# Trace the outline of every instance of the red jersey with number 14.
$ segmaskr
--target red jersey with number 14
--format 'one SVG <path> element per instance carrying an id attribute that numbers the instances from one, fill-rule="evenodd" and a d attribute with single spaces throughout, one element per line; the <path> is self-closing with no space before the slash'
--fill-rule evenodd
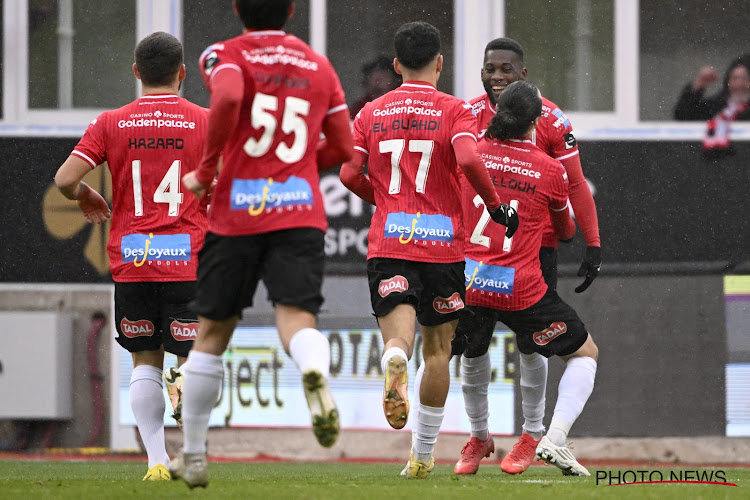
<path id="1" fill-rule="evenodd" d="M 452 144 L 458 137 L 465 136 L 476 138 L 476 120 L 469 104 L 462 100 L 438 91 L 432 85 L 422 82 L 405 82 L 402 86 L 365 105 L 354 121 L 354 148 L 368 155 L 367 170 L 374 191 L 376 206 L 368 236 L 368 259 L 378 257 L 437 263 L 460 262 L 463 258 L 464 225 L 462 220 L 459 171 Z"/>
<path id="2" fill-rule="evenodd" d="M 104 112 L 91 123 L 72 154 L 88 162 L 92 169 L 106 161 L 112 176 L 112 213 L 110 235 L 107 247 L 113 279 L 118 282 L 191 281 L 196 280 L 197 254 L 203 244 L 207 225 L 206 206 L 180 185 L 182 175 L 197 168 L 201 160 L 206 132 L 208 110 L 175 95 L 152 95 L 144 96 L 119 109 Z"/>
<path id="3" fill-rule="evenodd" d="M 499 196 L 518 211 L 520 225 L 512 238 L 505 238 L 505 227 L 492 222 L 481 198 L 467 182 L 463 182 L 464 219 L 467 225 L 465 277 L 467 286 L 466 304 L 511 311 L 525 309 L 538 302 L 547 290 L 540 268 L 539 255 L 543 233 L 549 223 L 549 210 L 567 210 L 568 186 L 567 175 L 560 162 L 552 159 L 530 142 L 517 140 L 499 141 L 480 140 L 478 150 L 492 178 Z"/>
<path id="4" fill-rule="evenodd" d="M 325 117 L 330 114 L 347 110 L 345 96 L 339 80 L 329 61 L 295 36 L 274 30 L 270 31 L 252 31 L 209 47 L 201 55 L 200 64 L 207 88 L 211 91 L 212 77 L 222 71 L 235 71 L 240 73 L 244 81 L 244 93 L 238 125 L 223 147 L 223 165 L 213 197 L 209 219 L 209 231 L 225 236 L 248 235 L 301 227 L 327 229 L 327 221 L 319 185 L 316 151 Z"/>

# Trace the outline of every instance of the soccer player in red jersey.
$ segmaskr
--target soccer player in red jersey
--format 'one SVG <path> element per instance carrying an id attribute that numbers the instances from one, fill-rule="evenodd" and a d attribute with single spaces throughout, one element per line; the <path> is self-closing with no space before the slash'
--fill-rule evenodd
<path id="1" fill-rule="evenodd" d="M 386 419 L 393 428 L 403 428 L 408 417 L 407 380 L 407 360 L 412 356 L 416 319 L 421 325 L 425 374 L 415 425 L 415 438 L 406 475 L 411 478 L 425 478 L 435 465 L 432 454 L 442 420 L 449 384 L 450 343 L 461 311 L 464 307 L 464 225 L 462 216 L 459 177 L 461 171 L 480 194 L 493 220 L 507 226 L 508 236 L 519 226 L 515 211 L 502 204 L 476 151 L 476 122 L 470 106 L 464 101 L 438 91 L 436 85 L 443 65 L 439 31 L 429 23 L 415 22 L 402 25 L 395 34 L 395 70 L 403 76 L 403 85 L 365 105 L 354 121 L 355 150 L 353 159 L 342 166 L 340 176 L 343 183 L 358 196 L 376 206 L 369 231 L 367 265 L 372 305 L 385 343 L 381 364 L 385 377 L 383 405 Z"/>
<path id="2" fill-rule="evenodd" d="M 169 465 L 174 477 L 182 477 L 190 487 L 206 486 L 208 480 L 206 462 L 206 442 L 210 412 L 219 396 L 224 372 L 222 357 L 243 309 L 250 306 L 258 283 L 262 278 L 275 309 L 276 323 L 282 345 L 302 373 L 303 387 L 312 416 L 313 431 L 320 444 L 329 448 L 338 439 L 339 415 L 328 386 L 330 348 L 327 338 L 316 328 L 317 314 L 323 301 L 321 293 L 324 259 L 324 234 L 328 227 L 317 173 L 352 158 L 352 140 L 348 111 L 340 82 L 328 59 L 312 50 L 305 42 L 281 30 L 293 11 L 292 0 L 234 0 L 235 9 L 245 28 L 243 35 L 209 46 L 200 57 L 204 79 L 211 95 L 206 149 L 199 169 L 182 177 L 183 185 L 199 196 L 207 190 L 215 174 L 219 157 L 223 158 L 209 214 L 209 230 L 199 256 L 197 305 L 199 318 L 198 336 L 185 368 L 186 382 L 183 391 L 184 454 Z M 321 131 L 327 139 L 320 141 Z"/>
<path id="3" fill-rule="evenodd" d="M 113 217 L 107 248 L 114 285 L 117 343 L 132 353 L 134 367 L 130 384 L 131 407 L 148 456 L 149 470 L 144 480 L 169 479 L 163 421 L 165 405 L 162 387 L 162 371 L 165 351 L 176 355 L 181 366 L 193 343 L 197 329 L 197 315 L 189 303 L 195 298 L 197 254 L 203 243 L 207 225 L 206 204 L 180 187 L 181 175 L 196 168 L 200 161 L 205 139 L 208 111 L 178 96 L 179 87 L 185 76 L 182 45 L 168 33 L 157 32 L 143 39 L 136 47 L 133 71 L 142 83 L 142 97 L 119 109 L 105 112 L 92 121 L 83 137 L 56 174 L 55 183 L 66 197 L 76 200 L 86 219 L 92 223 L 101 223 Z M 104 198 L 81 180 L 89 171 L 106 161 L 112 176 L 113 208 L 111 212 Z M 175 404 L 175 418 L 179 421 L 179 405 Z M 179 371 L 170 369 L 170 375 L 179 377 Z"/>
<path id="4" fill-rule="evenodd" d="M 559 356 L 568 364 L 560 382 L 559 394 L 549 431 L 535 447 L 535 453 L 542 459 L 557 466 L 567 475 L 589 475 L 588 471 L 577 462 L 566 445 L 567 433 L 581 412 L 593 389 L 597 363 L 598 349 L 575 311 L 559 297 L 554 287 L 545 283 L 539 263 L 539 251 L 551 222 L 555 237 L 568 241 L 575 235 L 575 225 L 568 212 L 568 175 L 562 165 L 532 143 L 533 132 L 543 116 L 543 101 L 536 87 L 520 79 L 509 85 L 498 98 L 497 109 L 478 148 L 500 196 L 516 208 L 524 223 L 513 238 L 508 238 L 491 225 L 477 194 L 468 185 L 463 188 L 464 210 L 468 237 L 466 251 L 466 299 L 469 313 L 461 318 L 455 336 L 466 338 L 468 342 L 461 359 L 461 375 L 466 410 L 472 427 L 472 436 L 455 468 L 457 474 L 475 473 L 480 459 L 494 447 L 487 431 L 489 415 L 486 392 L 490 379 L 488 350 L 496 322 L 500 321 L 515 332 L 519 350 L 525 357 L 535 354 L 546 359 L 553 355 Z"/>
<path id="5" fill-rule="evenodd" d="M 570 122 L 556 104 L 542 97 L 542 114 L 530 140 L 547 155 L 562 163 L 567 173 L 569 181 L 569 198 L 587 245 L 586 255 L 578 272 L 579 276 L 586 276 L 584 282 L 574 290 L 579 293 L 587 289 L 599 273 L 601 261 L 598 222 L 594 200 L 582 171 L 578 148 Z M 504 471 L 513 474 L 523 472 L 533 460 L 536 446 L 544 430 L 542 423 L 544 413 L 547 373 L 547 359 L 537 353 L 527 354 L 520 355 L 520 374 L 524 416 L 523 433 L 520 439 L 503 460 L 501 466 Z M 514 40 L 507 38 L 499 38 L 487 43 L 481 75 L 486 93 L 470 101 L 477 115 L 481 135 L 495 115 L 496 103 L 508 85 L 518 80 L 525 80 L 527 75 L 523 59 L 524 53 L 522 47 Z M 557 285 L 557 251 L 558 243 L 551 224 L 547 224 L 542 240 L 539 256 L 542 274 L 547 285 L 555 290 Z M 463 469 L 474 473 L 481 457 L 472 446 L 466 446 L 462 453 L 462 458 L 457 467 L 464 461 Z M 464 353 L 466 339 L 457 335 L 453 343 L 453 354 L 459 355 Z M 486 387 L 473 385 L 464 387 L 465 397 L 486 392 Z M 471 436 L 486 435 L 486 429 L 482 431 L 473 430 Z M 487 362 L 484 376 L 488 381 L 490 366 Z M 474 359 L 475 364 L 481 361 Z"/>

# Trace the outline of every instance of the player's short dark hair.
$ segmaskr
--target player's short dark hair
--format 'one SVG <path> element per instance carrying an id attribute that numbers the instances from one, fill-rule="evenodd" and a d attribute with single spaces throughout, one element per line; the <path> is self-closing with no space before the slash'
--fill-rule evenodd
<path id="1" fill-rule="evenodd" d="M 510 38 L 503 37 L 492 40 L 488 43 L 485 48 L 485 56 L 488 51 L 493 50 L 508 50 L 513 52 L 517 54 L 521 62 L 525 61 L 524 60 L 524 52 L 521 46 L 517 41 Z"/>
<path id="2" fill-rule="evenodd" d="M 420 70 L 426 66 L 437 57 L 440 52 L 441 45 L 439 29 L 426 22 L 411 22 L 402 25 L 396 32 L 394 40 L 396 56 L 400 64 L 409 69 L 414 70 Z"/>
<path id="3" fill-rule="evenodd" d="M 174 79 L 183 63 L 183 47 L 179 40 L 171 34 L 164 32 L 155 32 L 142 39 L 137 45 L 134 52 L 135 63 L 143 84 L 151 86 L 162 86 L 169 85 Z"/>
<path id="4" fill-rule="evenodd" d="M 286 24 L 288 12 L 293 0 L 234 0 L 237 9 L 238 15 L 245 28 L 250 29 L 281 29 Z"/>
<path id="5" fill-rule="evenodd" d="M 523 137 L 531 124 L 542 112 L 542 101 L 537 87 L 524 80 L 517 80 L 504 89 L 497 101 L 497 113 L 492 119 L 486 132 L 486 138 L 504 140 Z"/>

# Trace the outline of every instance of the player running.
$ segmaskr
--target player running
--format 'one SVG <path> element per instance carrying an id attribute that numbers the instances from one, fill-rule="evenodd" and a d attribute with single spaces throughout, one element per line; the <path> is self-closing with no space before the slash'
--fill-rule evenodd
<path id="1" fill-rule="evenodd" d="M 170 480 L 163 424 L 165 405 L 162 386 L 164 351 L 175 354 L 181 366 L 194 342 L 197 330 L 197 315 L 189 304 L 195 298 L 197 254 L 203 243 L 207 224 L 205 203 L 180 187 L 180 176 L 198 167 L 203 149 L 207 122 L 207 110 L 178 96 L 179 87 L 185 76 L 182 45 L 168 33 L 157 32 L 143 39 L 136 47 L 133 71 L 142 83 L 142 96 L 132 103 L 117 110 L 105 112 L 92 121 L 83 137 L 56 174 L 55 183 L 67 198 L 76 200 L 88 223 L 102 223 L 113 217 L 107 248 L 112 276 L 115 283 L 115 314 L 118 344 L 132 353 L 134 367 L 130 383 L 130 403 L 148 458 L 149 470 L 143 480 Z M 89 171 L 106 161 L 112 177 L 113 208 L 111 212 L 103 197 L 81 180 Z M 180 371 L 171 367 L 164 375 L 176 421 L 180 422 Z"/>
<path id="2" fill-rule="evenodd" d="M 601 263 L 599 230 L 595 204 L 582 170 L 578 146 L 569 120 L 556 104 L 542 96 L 542 114 L 530 140 L 549 157 L 561 162 L 567 173 L 569 181 L 569 198 L 587 245 L 586 254 L 578 272 L 578 276 L 585 276 L 585 281 L 574 290 L 579 293 L 587 289 L 599 273 Z M 522 436 L 501 462 L 502 471 L 513 474 L 524 472 L 534 459 L 535 451 L 544 430 L 542 421 L 544 416 L 547 376 L 547 359 L 537 353 L 520 354 L 520 382 L 524 420 Z M 496 104 L 505 89 L 514 81 L 527 79 L 527 71 L 524 65 L 524 51 L 515 39 L 499 38 L 488 43 L 485 49 L 481 78 L 486 93 L 472 100 L 472 105 L 478 117 L 481 136 L 496 113 Z M 557 254 L 558 240 L 549 222 L 543 233 L 539 259 L 544 280 L 554 290 L 557 286 Z M 475 473 L 482 458 L 472 438 L 462 451 L 462 456 L 455 468 L 455 473 Z M 487 391 L 487 385 L 463 385 L 464 394 L 470 397 L 479 397 Z M 465 338 L 457 335 L 453 343 L 453 355 L 461 355 L 465 348 Z M 465 355 L 461 362 L 477 364 L 481 362 Z M 472 437 L 482 437 L 487 433 L 485 429 L 480 431 L 472 430 Z M 489 381 L 490 367 L 487 363 L 483 377 Z"/>
<path id="3" fill-rule="evenodd" d="M 467 337 L 468 343 L 461 360 L 462 386 L 486 387 L 489 383 L 489 347 L 496 322 L 500 321 L 515 332 L 519 351 L 526 356 L 535 353 L 546 358 L 557 354 L 568 364 L 559 385 L 559 395 L 548 433 L 540 441 L 534 451 L 541 459 L 554 464 L 567 475 L 589 475 L 588 471 L 578 463 L 566 445 L 568 431 L 580 414 L 593 389 L 598 352 L 593 340 L 574 310 L 560 298 L 554 288 L 545 283 L 538 262 L 542 239 L 550 221 L 557 237 L 568 241 L 575 233 L 575 225 L 568 213 L 566 170 L 532 144 L 531 138 L 542 113 L 542 99 L 536 87 L 524 81 L 518 81 L 509 85 L 498 99 L 498 113 L 492 119 L 486 132 L 487 141 L 481 141 L 478 148 L 501 197 L 511 199 L 524 223 L 513 238 L 508 238 L 487 223 L 488 218 L 476 193 L 466 184 L 463 190 L 464 212 L 468 228 L 474 228 L 466 249 L 466 297 L 469 313 L 461 318 L 456 335 Z M 464 390 L 464 399 L 474 435 L 464 450 L 464 455 L 473 450 L 480 459 L 493 444 L 487 432 L 488 407 L 486 394 Z M 458 461 L 456 474 L 475 473 L 477 461 Z"/>
<path id="4" fill-rule="evenodd" d="M 174 478 L 182 478 L 191 488 L 208 484 L 206 444 L 210 413 L 218 398 L 224 374 L 222 357 L 244 308 L 251 306 L 258 281 L 263 280 L 275 309 L 277 329 L 283 346 L 302 374 L 303 387 L 311 413 L 313 431 L 321 446 L 331 447 L 339 436 L 339 414 L 328 386 L 330 348 L 327 338 L 316 329 L 317 315 L 323 300 L 321 293 L 324 258 L 324 234 L 328 227 L 317 173 L 351 158 L 352 142 L 348 112 L 340 82 L 329 61 L 299 39 L 281 30 L 295 9 L 292 0 L 235 0 L 234 7 L 245 28 L 244 34 L 206 48 L 200 59 L 204 80 L 211 94 L 207 146 L 199 169 L 184 176 L 181 182 L 198 196 L 204 195 L 216 171 L 218 160 L 223 150 L 223 161 L 209 215 L 209 231 L 199 257 L 197 306 L 199 317 L 198 338 L 186 364 L 183 397 L 184 453 L 169 465 Z M 321 131 L 328 140 L 320 142 Z"/>
<path id="5" fill-rule="evenodd" d="M 376 207 L 369 230 L 367 266 L 372 305 L 385 343 L 381 366 L 385 376 L 383 406 L 387 422 L 397 430 L 406 424 L 409 411 L 407 392 L 407 362 L 413 351 L 416 319 L 421 325 L 425 371 L 415 423 L 415 437 L 406 474 L 408 478 L 426 478 L 434 466 L 433 451 L 442 421 L 449 384 L 450 343 L 461 311 L 464 307 L 464 226 L 461 209 L 459 174 L 461 170 L 480 195 L 490 215 L 511 236 L 519 224 L 515 211 L 502 204 L 476 151 L 476 121 L 467 102 L 437 91 L 436 86 L 443 64 L 438 30 L 428 23 L 415 22 L 402 25 L 395 34 L 395 68 L 405 81 L 400 87 L 365 105 L 354 121 L 355 152 L 352 160 L 341 167 L 341 181 L 353 192 Z M 363 172 L 366 164 L 369 177 Z"/>

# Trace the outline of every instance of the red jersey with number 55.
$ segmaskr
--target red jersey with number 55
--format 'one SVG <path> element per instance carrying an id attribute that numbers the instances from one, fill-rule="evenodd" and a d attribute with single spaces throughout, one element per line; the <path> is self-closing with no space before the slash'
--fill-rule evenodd
<path id="1" fill-rule="evenodd" d="M 549 223 L 549 210 L 568 210 L 568 186 L 567 175 L 561 163 L 549 157 L 529 141 L 512 140 L 506 141 L 479 140 L 478 150 L 490 174 L 499 196 L 518 211 L 520 225 L 512 238 L 505 238 L 505 227 L 492 222 L 481 198 L 467 182 L 463 182 L 464 219 L 467 225 L 465 271 L 467 304 L 505 310 L 522 310 L 538 302 L 547 290 L 540 268 L 539 255 L 543 233 Z"/>
<path id="2" fill-rule="evenodd" d="M 460 136 L 476 137 L 476 121 L 469 103 L 439 91 L 430 84 L 422 82 L 405 82 L 402 86 L 365 105 L 354 121 L 354 148 L 368 155 L 367 172 L 373 187 L 376 205 L 368 236 L 368 259 L 378 257 L 437 263 L 460 262 L 463 258 L 464 227 L 461 208 L 459 171 L 452 144 Z"/>
<path id="3" fill-rule="evenodd" d="M 104 112 L 91 122 L 72 154 L 88 162 L 92 169 L 106 161 L 112 176 L 112 213 L 110 234 L 107 248 L 113 280 L 119 282 L 192 281 L 196 279 L 197 254 L 203 244 L 207 225 L 206 205 L 181 186 L 181 176 L 197 168 L 201 160 L 206 132 L 208 110 L 175 95 L 151 94 L 142 97 L 120 109 Z"/>
<path id="4" fill-rule="evenodd" d="M 240 36 L 210 46 L 201 54 L 200 63 L 206 86 L 211 91 L 212 77 L 222 71 L 238 71 L 244 80 L 244 93 L 238 125 L 224 146 L 222 170 L 213 196 L 209 220 L 209 231 L 225 236 L 255 234 L 292 228 L 309 227 L 327 230 L 327 221 L 319 185 L 316 151 L 325 117 L 330 114 L 346 110 L 345 96 L 338 77 L 327 58 L 319 54 L 298 38 L 280 31 L 249 31 Z"/>

